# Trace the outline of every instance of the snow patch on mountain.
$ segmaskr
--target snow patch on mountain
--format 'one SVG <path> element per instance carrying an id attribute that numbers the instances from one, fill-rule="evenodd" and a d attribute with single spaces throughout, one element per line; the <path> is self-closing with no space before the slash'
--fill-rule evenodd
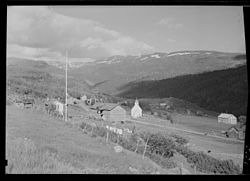
<path id="1" fill-rule="evenodd" d="M 151 55 L 152 58 L 162 58 L 157 54 L 153 54 L 155 55 Z"/>
<path id="2" fill-rule="evenodd" d="M 201 54 L 198 52 L 180 52 L 178 53 L 174 53 L 167 55 L 167 57 L 179 55 L 183 55 L 194 54 Z"/>
<path id="3" fill-rule="evenodd" d="M 148 59 L 148 57 L 143 57 L 145 58 L 141 58 L 140 61 L 142 61 Z"/>

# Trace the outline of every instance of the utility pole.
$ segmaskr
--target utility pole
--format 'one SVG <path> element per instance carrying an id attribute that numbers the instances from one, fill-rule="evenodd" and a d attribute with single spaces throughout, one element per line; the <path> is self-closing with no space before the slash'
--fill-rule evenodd
<path id="1" fill-rule="evenodd" d="M 65 83 L 66 83 L 65 88 L 65 95 L 66 93 L 65 98 L 65 122 L 67 122 L 67 69 L 68 57 L 68 53 L 66 49 L 66 70 L 65 74 L 66 72 L 65 80 L 66 78 Z"/>

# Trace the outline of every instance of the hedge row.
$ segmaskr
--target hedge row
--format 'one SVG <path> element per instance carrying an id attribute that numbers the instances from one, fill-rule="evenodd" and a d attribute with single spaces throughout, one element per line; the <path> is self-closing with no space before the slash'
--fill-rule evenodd
<path id="1" fill-rule="evenodd" d="M 205 173 L 224 174 L 241 174 L 241 170 L 239 165 L 235 165 L 232 160 L 219 160 L 208 155 L 202 152 L 196 152 L 192 151 L 185 147 L 181 146 L 176 146 L 176 151 L 178 152 L 187 158 L 187 161 L 192 164 L 201 172 Z"/>

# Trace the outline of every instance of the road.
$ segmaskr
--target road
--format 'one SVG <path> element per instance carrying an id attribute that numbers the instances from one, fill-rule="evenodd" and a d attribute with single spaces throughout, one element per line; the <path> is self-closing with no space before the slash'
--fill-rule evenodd
<path id="1" fill-rule="evenodd" d="M 154 126 L 162 128 L 167 129 L 175 130 L 189 133 L 203 136 L 205 137 L 209 137 L 216 138 L 228 141 L 236 142 L 240 143 L 244 143 L 244 141 L 238 140 L 227 138 L 222 137 L 214 135 L 203 135 L 205 134 L 200 132 L 188 130 L 174 127 L 170 126 L 165 126 L 157 124 L 144 122 L 145 121 L 140 121 L 132 119 L 131 120 L 131 121 L 141 124 L 147 125 Z"/>

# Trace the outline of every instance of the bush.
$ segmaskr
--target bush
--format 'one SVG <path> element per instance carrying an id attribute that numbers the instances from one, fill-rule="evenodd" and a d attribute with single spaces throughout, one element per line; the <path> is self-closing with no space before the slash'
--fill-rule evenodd
<path id="1" fill-rule="evenodd" d="M 171 134 L 173 135 L 169 135 L 174 138 L 176 143 L 183 145 L 187 144 L 188 142 L 188 140 L 187 139 L 175 134 Z"/>
<path id="2" fill-rule="evenodd" d="M 94 128 L 93 132 L 97 135 L 101 137 L 103 137 L 107 134 L 107 130 L 105 128 L 97 126 L 97 127 Z"/>
<path id="3" fill-rule="evenodd" d="M 175 145 L 172 139 L 171 139 L 165 135 L 163 135 L 159 133 L 154 134 L 150 133 L 142 133 L 141 135 L 142 139 L 146 142 L 147 138 L 149 138 L 148 141 L 148 147 L 149 145 L 148 151 L 153 154 L 159 154 L 165 157 L 169 158 L 173 156 L 175 152 L 174 147 L 175 149 Z"/>
<path id="4" fill-rule="evenodd" d="M 212 157 L 202 152 L 196 152 L 192 151 L 185 147 L 181 146 L 177 146 L 176 148 L 177 152 L 178 152 L 187 158 L 187 161 L 192 164 L 195 165 L 200 172 L 210 173 L 221 174 L 240 174 L 241 172 L 240 167 L 239 165 L 235 165 L 232 160 L 219 160 Z"/>
<path id="5" fill-rule="evenodd" d="M 177 167 L 177 164 L 175 162 L 171 161 L 167 158 L 164 158 L 159 155 L 155 154 L 148 154 L 148 157 L 155 162 L 164 168 L 169 169 Z"/>

